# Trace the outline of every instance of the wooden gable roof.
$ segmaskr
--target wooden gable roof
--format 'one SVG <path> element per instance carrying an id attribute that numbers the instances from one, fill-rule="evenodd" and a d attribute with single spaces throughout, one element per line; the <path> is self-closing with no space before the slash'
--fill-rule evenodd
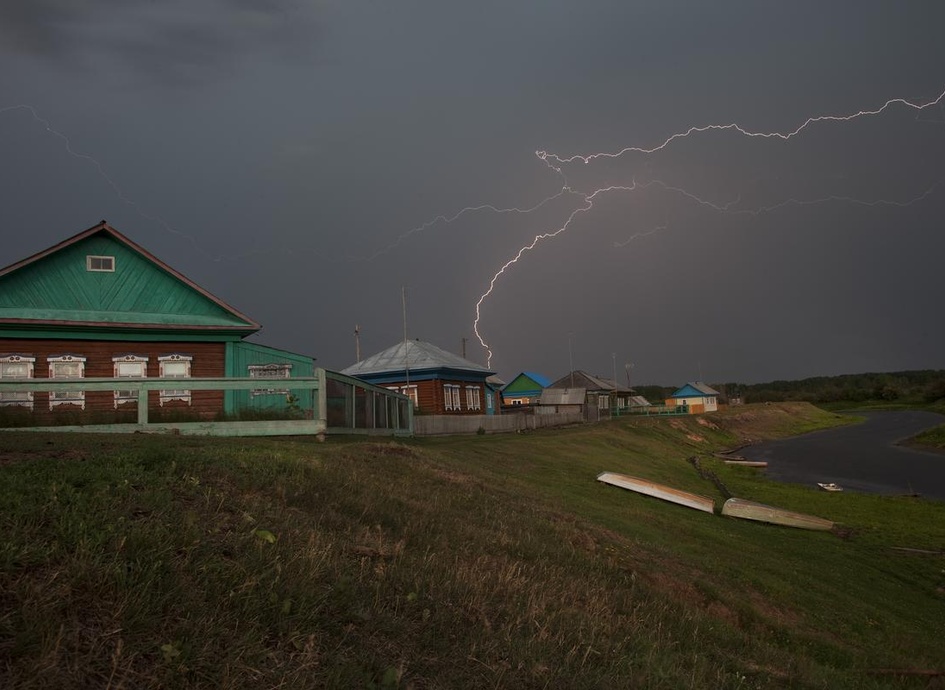
<path id="1" fill-rule="evenodd" d="M 205 333 L 243 338 L 259 330 L 260 325 L 199 286 L 102 221 L 98 224 L 45 250 L 0 270 L 0 329 L 9 335 L 10 331 L 57 330 L 96 332 L 119 330 L 124 332 Z M 112 270 L 90 270 L 89 257 L 112 257 Z"/>

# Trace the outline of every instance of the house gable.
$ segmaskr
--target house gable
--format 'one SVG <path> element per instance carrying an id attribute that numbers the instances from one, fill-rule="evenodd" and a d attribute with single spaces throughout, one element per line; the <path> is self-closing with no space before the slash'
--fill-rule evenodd
<path id="1" fill-rule="evenodd" d="M 201 331 L 243 337 L 260 329 L 257 324 L 154 257 L 103 222 L 51 248 L 0 271 L 0 333 L 8 335 L 45 329 L 100 332 L 109 330 L 167 332 Z"/>
<path id="2" fill-rule="evenodd" d="M 533 393 L 537 396 L 545 388 L 551 383 L 544 376 L 530 372 L 522 372 L 503 388 L 504 395 L 520 393 L 524 394 Z"/>
<path id="3" fill-rule="evenodd" d="M 696 398 L 709 397 L 716 397 L 720 394 L 704 384 L 694 383 L 687 383 L 668 397 L 671 399 Z"/>

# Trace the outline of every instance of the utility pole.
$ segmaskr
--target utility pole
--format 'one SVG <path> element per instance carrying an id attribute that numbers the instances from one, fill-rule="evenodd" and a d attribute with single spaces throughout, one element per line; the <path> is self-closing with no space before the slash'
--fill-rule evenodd
<path id="1" fill-rule="evenodd" d="M 467 339 L 466 337 L 462 337 L 461 341 L 462 341 L 462 356 L 465 360 L 466 356 L 466 345 Z"/>
<path id="2" fill-rule="evenodd" d="M 572 333 L 569 333 L 568 336 L 569 358 L 570 380 L 570 387 L 573 388 L 574 386 L 573 353 L 572 348 Z"/>
<path id="3" fill-rule="evenodd" d="M 408 396 L 409 394 L 409 364 L 408 353 L 407 330 L 406 294 L 406 286 L 402 286 L 402 299 L 403 321 L 404 345 L 404 353 L 405 375 L 406 385 L 408 389 Z"/>
<path id="4" fill-rule="evenodd" d="M 356 362 L 360 363 L 361 359 L 360 340 L 359 334 L 360 332 L 359 325 L 355 325 L 354 333 L 356 349 Z"/>

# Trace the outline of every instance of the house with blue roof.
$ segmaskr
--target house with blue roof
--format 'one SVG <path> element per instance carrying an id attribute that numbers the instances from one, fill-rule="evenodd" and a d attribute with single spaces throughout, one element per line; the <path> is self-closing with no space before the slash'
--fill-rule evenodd
<path id="1" fill-rule="evenodd" d="M 504 405 L 512 405 L 516 406 L 538 404 L 543 390 L 551 384 L 550 380 L 538 373 L 523 371 L 513 378 L 511 382 L 502 389 L 502 401 Z"/>
<path id="2" fill-rule="evenodd" d="M 461 414 L 494 414 L 498 403 L 493 387 L 486 381 L 496 373 L 463 357 L 444 350 L 428 342 L 417 340 L 407 340 L 396 344 L 385 350 L 346 368 L 341 373 L 402 393 L 412 399 L 415 409 L 422 414 L 452 415 Z"/>
<path id="3" fill-rule="evenodd" d="M 717 411 L 719 392 L 701 382 L 688 382 L 669 396 L 666 401 L 666 406 L 686 407 L 691 414 Z"/>

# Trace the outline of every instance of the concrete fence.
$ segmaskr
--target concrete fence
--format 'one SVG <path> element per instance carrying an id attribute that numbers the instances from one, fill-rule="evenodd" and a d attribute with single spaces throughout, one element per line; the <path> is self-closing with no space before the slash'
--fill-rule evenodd
<path id="1" fill-rule="evenodd" d="M 574 412 L 540 415 L 520 413 L 506 413 L 494 416 L 484 415 L 418 415 L 413 418 L 415 435 L 419 436 L 461 434 L 476 434 L 481 427 L 487 433 L 507 433 L 540 428 L 547 428 L 585 422 L 582 412 Z"/>

